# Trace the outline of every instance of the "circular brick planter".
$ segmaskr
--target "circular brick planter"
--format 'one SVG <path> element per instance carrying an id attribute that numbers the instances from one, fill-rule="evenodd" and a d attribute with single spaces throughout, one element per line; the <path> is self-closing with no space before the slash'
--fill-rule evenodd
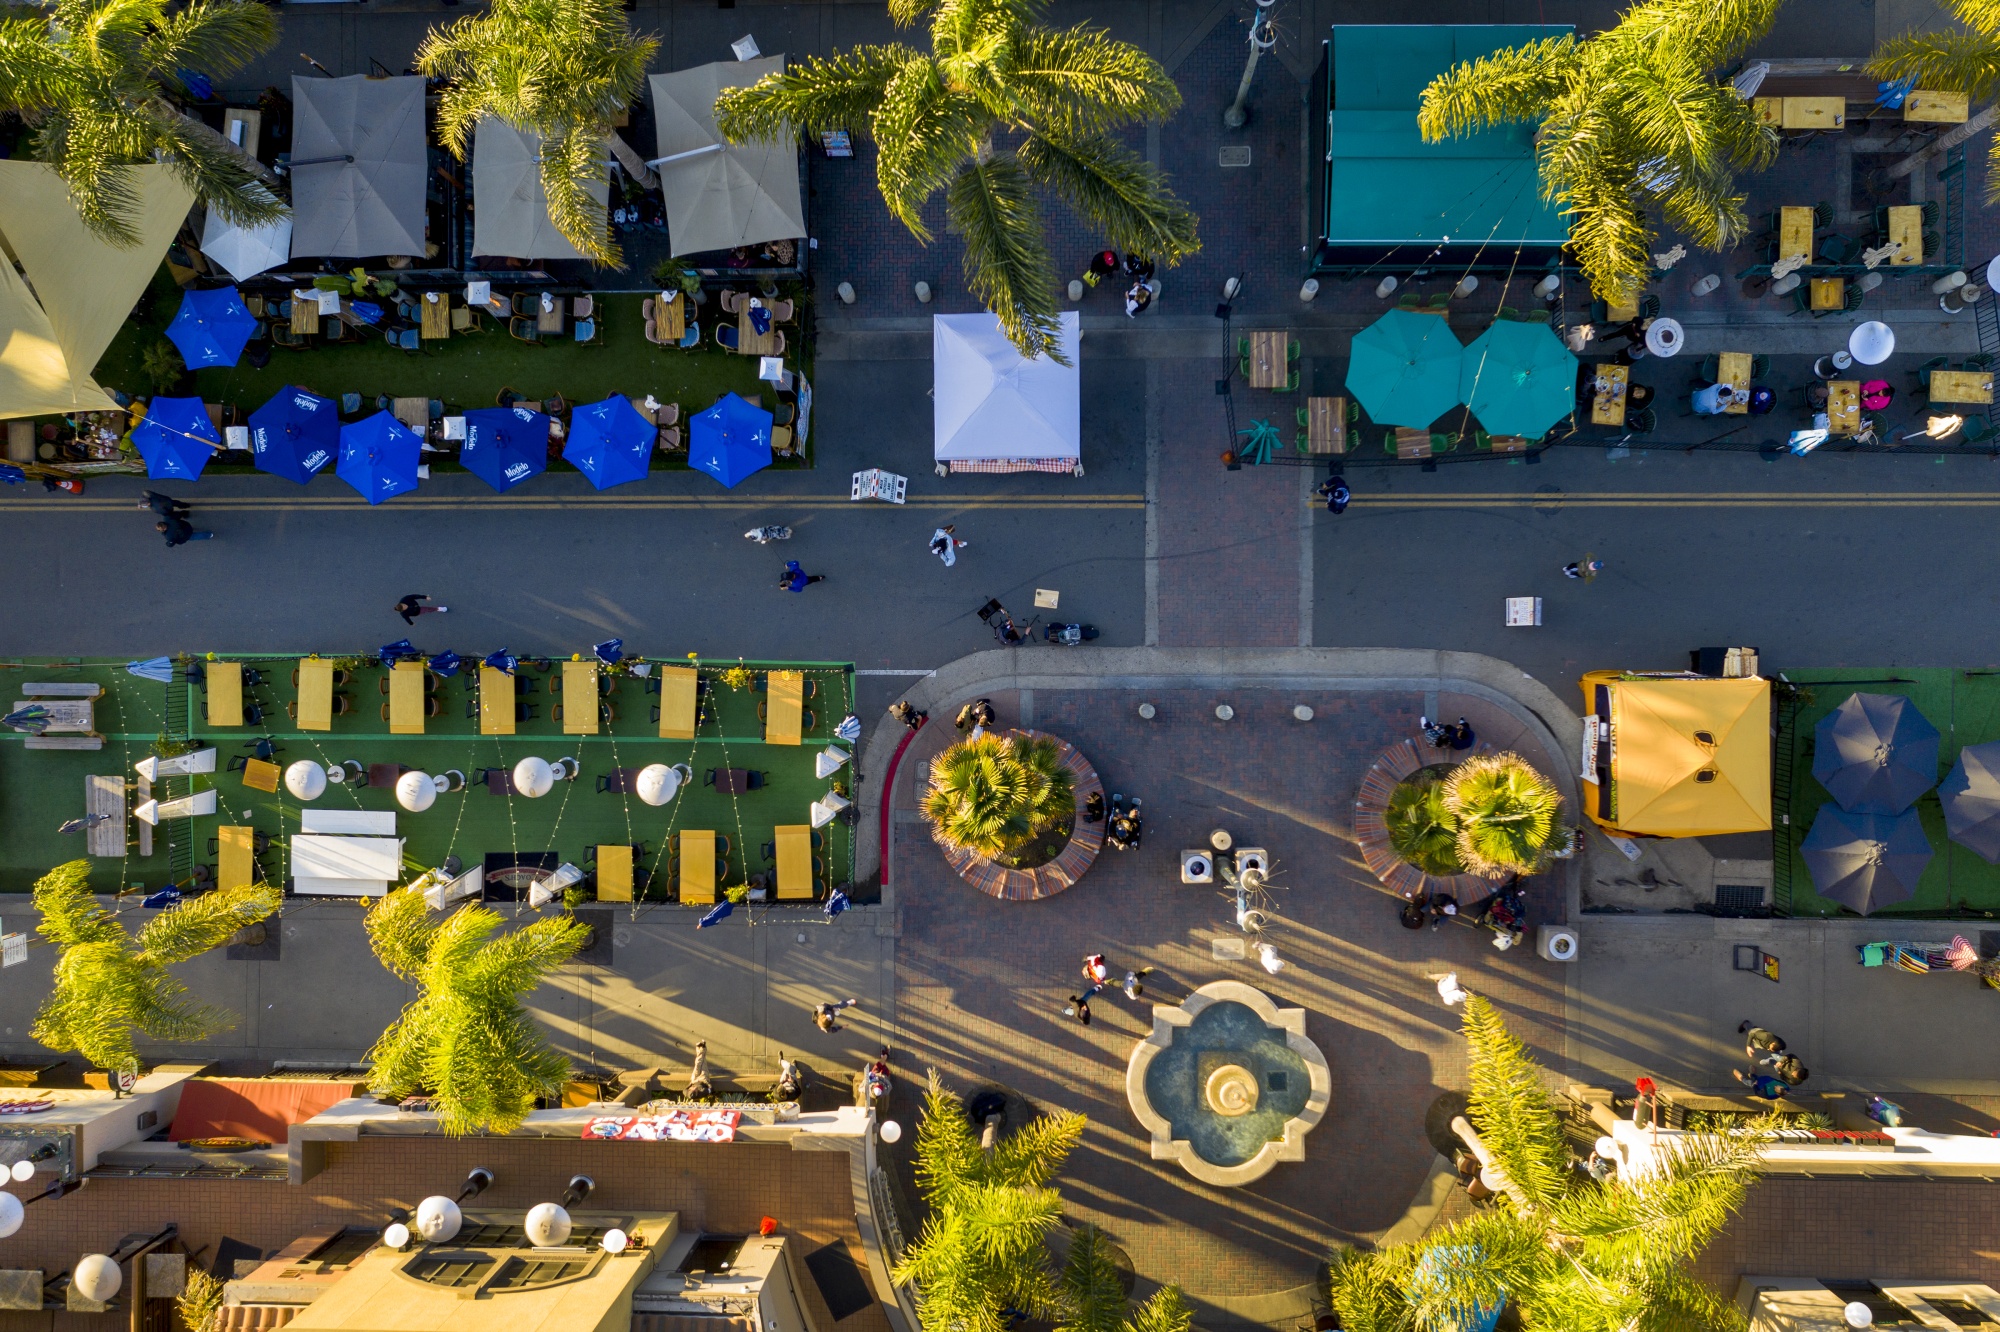
<path id="1" fill-rule="evenodd" d="M 1061 853 L 1047 864 L 1031 869 L 1010 869 L 976 853 L 937 842 L 947 862 L 963 880 L 994 898 L 1022 901 L 1050 897 L 1072 886 L 1093 864 L 1103 844 L 1103 824 L 1085 823 L 1082 812 L 1089 794 L 1103 792 L 1101 781 L 1082 753 L 1058 737 L 1035 731 L 1012 731 L 1008 734 L 1050 739 L 1056 743 L 1062 765 L 1072 773 L 1075 810 L 1072 835 Z"/>
<path id="2" fill-rule="evenodd" d="M 1491 892 L 1493 881 L 1477 875 L 1432 876 L 1401 859 L 1392 848 L 1385 821 L 1386 804 L 1397 786 L 1425 766 L 1414 741 L 1404 740 L 1381 752 L 1364 777 L 1354 805 L 1354 830 L 1365 864 L 1389 890 L 1410 901 L 1425 893 L 1442 893 L 1462 901 Z"/>

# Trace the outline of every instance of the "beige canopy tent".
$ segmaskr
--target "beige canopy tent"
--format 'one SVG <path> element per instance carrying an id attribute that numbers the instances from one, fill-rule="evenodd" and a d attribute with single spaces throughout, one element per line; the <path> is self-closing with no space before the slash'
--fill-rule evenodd
<path id="1" fill-rule="evenodd" d="M 553 226 L 540 176 L 541 135 L 519 129 L 490 116 L 477 124 L 473 153 L 474 235 L 473 254 L 484 256 L 507 256 L 531 259 L 576 259 L 583 255 Z M 587 188 L 600 206 L 608 200 L 608 179 L 602 174 Z"/>
<path id="2" fill-rule="evenodd" d="M 131 167 L 138 203 L 137 242 L 128 248 L 107 244 L 86 231 L 59 177 L 46 165 L 23 161 L 0 161 L 0 238 L 24 271 L 26 282 L 2 261 L 0 277 L 0 419 L 116 406 L 91 377 L 92 370 L 142 294 L 193 203 L 193 192 L 164 165 Z"/>
<path id="3" fill-rule="evenodd" d="M 658 171 L 668 219 L 671 253 L 676 256 L 805 237 L 797 145 L 788 128 L 779 138 L 754 140 L 738 146 L 725 143 L 715 126 L 713 107 L 721 89 L 748 85 L 783 68 L 783 55 L 754 60 L 714 63 L 672 73 L 650 75 L 659 157 L 648 164 Z"/>

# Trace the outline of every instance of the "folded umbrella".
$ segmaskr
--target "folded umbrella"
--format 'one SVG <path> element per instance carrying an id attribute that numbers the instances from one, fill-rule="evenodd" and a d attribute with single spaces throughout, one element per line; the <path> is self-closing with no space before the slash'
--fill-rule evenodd
<path id="1" fill-rule="evenodd" d="M 146 416 L 132 432 L 133 441 L 147 465 L 149 479 L 197 479 L 223 443 L 200 398 L 155 397 L 148 405 Z"/>
<path id="2" fill-rule="evenodd" d="M 258 322 L 245 306 L 236 287 L 186 290 L 179 310 L 164 334 L 180 351 L 188 370 L 235 366 L 251 336 L 257 331 Z"/>
<path id="3" fill-rule="evenodd" d="M 0 724 L 16 731 L 37 735 L 43 734 L 47 729 L 50 717 L 48 708 L 40 704 L 27 704 L 0 718 Z"/>
<path id="4" fill-rule="evenodd" d="M 173 668 L 169 658 L 162 656 L 146 660 L 129 662 L 125 668 L 128 673 L 137 677 L 162 682 L 171 682 L 173 678 Z"/>
<path id="5" fill-rule="evenodd" d="M 422 655 L 414 646 L 410 639 L 406 638 L 392 643 L 381 646 L 378 650 L 378 658 L 384 666 L 393 667 L 396 662 L 405 659 L 416 658 Z"/>
<path id="6" fill-rule="evenodd" d="M 718 924 L 732 913 L 734 909 L 734 903 L 726 899 L 718 903 L 697 922 L 696 929 L 702 929 Z"/>
<path id="7" fill-rule="evenodd" d="M 483 665 L 511 675 L 515 672 L 518 666 L 518 659 L 504 648 L 486 656 L 483 660 Z"/>
<path id="8" fill-rule="evenodd" d="M 595 644 L 592 649 L 594 655 L 602 662 L 608 665 L 617 663 L 623 656 L 623 639 L 614 637 Z"/>
<path id="9" fill-rule="evenodd" d="M 442 678 L 448 678 L 459 674 L 462 659 L 454 651 L 446 650 L 435 655 L 429 659 L 428 669 Z"/>

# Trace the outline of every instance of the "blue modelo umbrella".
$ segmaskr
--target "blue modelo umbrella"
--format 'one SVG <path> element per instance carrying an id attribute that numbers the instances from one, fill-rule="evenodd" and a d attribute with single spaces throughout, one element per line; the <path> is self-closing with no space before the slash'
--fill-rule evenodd
<path id="1" fill-rule="evenodd" d="M 726 487 L 734 487 L 746 477 L 771 465 L 770 435 L 773 423 L 773 414 L 729 392 L 709 409 L 693 417 L 690 426 L 689 460 L 692 467 L 707 473 Z"/>
<path id="2" fill-rule="evenodd" d="M 1575 409 L 1577 359 L 1546 324 L 1500 319 L 1468 345 L 1462 354 L 1459 382 L 1460 397 L 1489 432 L 1535 440 Z"/>
<path id="3" fill-rule="evenodd" d="M 574 409 L 562 457 L 583 472 L 598 490 L 645 478 L 658 435 L 657 428 L 641 415 L 626 396 L 614 395 L 604 400 Z"/>
<path id="4" fill-rule="evenodd" d="M 1464 350 L 1442 315 L 1391 310 L 1352 338 L 1346 385 L 1377 425 L 1425 428 L 1460 402 L 1460 371 Z"/>
<path id="5" fill-rule="evenodd" d="M 156 397 L 149 404 L 146 416 L 133 431 L 133 441 L 146 462 L 148 478 L 197 480 L 222 443 L 200 399 Z"/>
<path id="6" fill-rule="evenodd" d="M 252 413 L 249 421 L 255 465 L 260 470 L 305 484 L 335 459 L 339 443 L 338 405 L 332 400 L 290 385 Z"/>
<path id="7" fill-rule="evenodd" d="M 546 470 L 550 418 L 545 414 L 518 405 L 510 408 L 475 409 L 466 412 L 466 438 L 460 454 L 461 464 L 501 493 Z"/>
<path id="8" fill-rule="evenodd" d="M 335 472 L 373 505 L 415 489 L 421 442 L 416 434 L 386 410 L 358 422 L 340 427 L 339 454 Z"/>
<path id="9" fill-rule="evenodd" d="M 257 329 L 257 320 L 244 305 L 235 286 L 210 289 L 189 289 L 178 312 L 165 331 L 165 335 L 180 351 L 188 369 L 235 366 L 247 342 Z"/>

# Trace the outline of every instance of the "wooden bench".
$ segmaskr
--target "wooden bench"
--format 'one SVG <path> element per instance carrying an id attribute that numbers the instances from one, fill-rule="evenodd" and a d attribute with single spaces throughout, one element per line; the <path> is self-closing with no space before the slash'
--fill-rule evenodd
<path id="1" fill-rule="evenodd" d="M 614 1099 L 621 1105 L 636 1106 L 652 1100 L 679 1100 L 686 1087 L 690 1069 L 686 1067 L 652 1067 L 621 1071 L 611 1081 L 621 1089 Z M 773 1058 L 767 1071 L 752 1073 L 732 1073 L 718 1069 L 711 1064 L 708 1074 L 714 1100 L 766 1100 L 776 1088 L 778 1077 Z M 841 1092 L 842 1088 L 805 1063 L 795 1060 L 799 1065 L 801 1084 L 800 1101 L 820 1098 L 814 1093 Z"/>
<path id="2" fill-rule="evenodd" d="M 95 699 L 103 695 L 103 687 L 97 684 L 81 682 L 39 682 L 20 685 L 21 692 L 30 697 Z"/>
<path id="3" fill-rule="evenodd" d="M 127 792 L 125 779 L 118 776 L 89 775 L 85 777 L 86 814 L 91 815 L 104 814 L 111 817 L 90 826 L 86 833 L 86 851 L 91 857 L 124 858 L 127 848 Z"/>
<path id="4" fill-rule="evenodd" d="M 29 735 L 24 738 L 23 748 L 30 750 L 98 750 L 104 747 L 104 737 L 100 735 Z"/>

